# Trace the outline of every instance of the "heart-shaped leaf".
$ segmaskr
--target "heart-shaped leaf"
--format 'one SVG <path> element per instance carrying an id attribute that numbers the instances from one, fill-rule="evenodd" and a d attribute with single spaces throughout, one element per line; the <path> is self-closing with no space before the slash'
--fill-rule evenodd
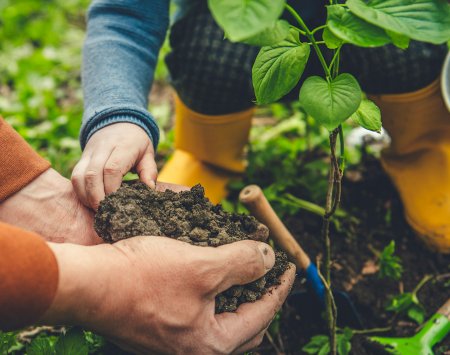
<path id="1" fill-rule="evenodd" d="M 356 79 L 350 74 L 345 73 L 339 75 L 333 80 L 329 82 L 322 78 L 317 76 L 312 76 L 305 80 L 301 88 L 299 99 L 306 112 L 330 131 L 336 128 L 343 122 L 349 118 L 358 108 L 360 104 L 362 95 L 360 87 Z"/>
<path id="2" fill-rule="evenodd" d="M 343 40 L 334 35 L 329 29 L 327 26 L 323 31 L 322 38 L 326 45 L 328 49 L 335 49 L 342 45 L 343 41 Z"/>
<path id="3" fill-rule="evenodd" d="M 260 104 L 266 104 L 276 101 L 291 91 L 298 82 L 303 72 L 309 57 L 310 51 L 309 45 L 299 41 L 299 34 L 295 29 L 291 29 L 287 38 L 280 42 L 272 46 L 263 47 L 260 51 L 256 59 L 252 69 L 252 74 L 253 84 L 257 101 Z"/>
<path id="4" fill-rule="evenodd" d="M 406 36 L 416 40 L 438 44 L 444 43 L 450 39 L 450 6 L 447 0 L 368 0 L 347 0 L 347 4 L 351 12 L 366 21 L 380 27 Z"/>
<path id="5" fill-rule="evenodd" d="M 354 15 L 349 11 L 338 5 L 332 5 L 327 7 L 327 11 L 328 15 L 327 20 L 328 27 L 333 34 L 344 41 L 362 47 L 375 47 L 384 45 L 391 42 L 390 38 L 382 28 L 373 25 L 361 19 Z"/>
<path id="6" fill-rule="evenodd" d="M 367 99 L 361 101 L 360 105 L 356 111 L 350 118 L 367 130 L 374 131 L 380 133 L 382 125 L 380 109 L 376 105 L 376 104 L 371 101 Z"/>
<path id="7" fill-rule="evenodd" d="M 266 29 L 274 26 L 276 22 L 282 13 L 285 5 L 285 0 L 208 0 L 208 5 L 215 20 L 224 30 L 227 36 L 231 41 L 235 42 L 244 40 L 254 36 Z"/>
<path id="8" fill-rule="evenodd" d="M 406 36 L 392 31 L 386 30 L 385 30 L 387 35 L 391 38 L 392 43 L 399 48 L 404 49 L 408 48 L 410 42 L 410 38 Z"/>
<path id="9" fill-rule="evenodd" d="M 250 45 L 259 46 L 268 46 L 273 45 L 281 41 L 287 37 L 289 33 L 290 26 L 288 22 L 284 20 L 278 20 L 275 25 L 266 29 L 254 36 L 244 40 L 242 42 Z"/>

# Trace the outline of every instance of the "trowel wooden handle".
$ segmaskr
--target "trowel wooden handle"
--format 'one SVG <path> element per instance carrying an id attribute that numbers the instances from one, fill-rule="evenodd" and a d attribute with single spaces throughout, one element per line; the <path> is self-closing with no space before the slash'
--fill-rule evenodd
<path id="1" fill-rule="evenodd" d="M 288 255 L 298 268 L 305 270 L 309 266 L 311 262 L 309 257 L 303 250 L 298 243 L 279 218 L 264 195 L 260 187 L 256 185 L 249 185 L 240 192 L 239 199 L 251 213 L 255 217 L 262 223 L 268 227 L 270 236 Z"/>
<path id="2" fill-rule="evenodd" d="M 450 322 L 450 297 L 443 306 L 441 306 L 437 312 L 438 313 L 446 317 Z"/>

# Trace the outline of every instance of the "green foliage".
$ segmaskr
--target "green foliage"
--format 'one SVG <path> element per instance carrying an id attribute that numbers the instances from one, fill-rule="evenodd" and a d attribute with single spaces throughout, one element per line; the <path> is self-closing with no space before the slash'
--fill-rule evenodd
<path id="1" fill-rule="evenodd" d="M 26 348 L 27 355 L 54 355 L 55 351 L 54 346 L 48 337 L 38 336 L 40 337 L 35 338 Z"/>
<path id="2" fill-rule="evenodd" d="M 408 48 L 410 42 L 410 38 L 406 36 L 392 31 L 386 30 L 387 35 L 389 36 L 393 44 L 398 47 L 402 49 L 404 49 Z"/>
<path id="3" fill-rule="evenodd" d="M 364 128 L 368 130 L 373 131 L 380 133 L 382 128 L 381 115 L 380 109 L 376 105 L 376 104 L 371 101 L 367 99 L 363 99 L 360 104 L 357 110 L 351 117 L 352 120 Z"/>
<path id="4" fill-rule="evenodd" d="M 309 57 L 310 49 L 308 45 L 300 42 L 298 32 L 292 28 L 287 38 L 273 46 L 263 47 L 260 51 L 253 66 L 252 73 L 253 84 L 255 91 L 256 98 L 259 104 L 265 104 L 273 102 L 279 99 L 291 91 L 298 82 L 303 72 Z"/>
<path id="5" fill-rule="evenodd" d="M 330 30 L 329 27 L 326 27 L 323 32 L 322 37 L 328 49 L 336 49 L 340 47 L 343 43 L 343 40 L 334 35 Z"/>
<path id="6" fill-rule="evenodd" d="M 12 349 L 16 347 L 18 343 L 16 336 L 16 333 L 12 332 L 6 333 L 0 332 L 0 354 L 6 354 L 10 353 Z"/>
<path id="7" fill-rule="evenodd" d="M 290 26 L 288 22 L 284 20 L 278 20 L 273 26 L 268 28 L 257 34 L 243 41 L 243 43 L 256 46 L 268 46 L 273 45 L 285 39 L 288 35 Z"/>
<path id="8" fill-rule="evenodd" d="M 371 0 L 367 1 L 359 0 L 347 0 L 346 3 L 351 11 L 357 16 L 372 24 L 408 37 L 415 40 L 439 44 L 444 43 L 450 39 L 450 6 L 446 0 L 416 0 L 412 2 L 404 0 Z"/>
<path id="9" fill-rule="evenodd" d="M 59 338 L 55 345 L 55 351 L 56 355 L 87 355 L 89 348 L 88 343 L 86 342 L 84 334 L 82 330 L 78 328 L 71 328 L 69 331 L 59 337 Z"/>
<path id="10" fill-rule="evenodd" d="M 327 23 L 330 30 L 334 35 L 346 42 L 362 47 L 374 47 L 386 45 L 391 42 L 390 38 L 382 28 L 376 26 L 366 22 L 359 18 L 343 7 L 338 5 L 331 5 L 327 7 L 327 15 L 328 13 Z"/>
<path id="11" fill-rule="evenodd" d="M 306 344 L 302 349 L 303 352 L 314 355 L 315 354 L 322 355 L 326 355 L 330 353 L 330 350 L 329 337 L 324 335 L 317 335 L 313 337 L 312 337 L 309 343 Z"/>
<path id="12" fill-rule="evenodd" d="M 312 76 L 306 79 L 300 90 L 299 100 L 306 112 L 321 124 L 331 131 L 338 127 L 341 123 L 348 119 L 359 107 L 362 93 L 359 85 L 357 81 L 352 75 L 345 73 L 338 76 L 330 81 L 328 81 L 318 76 Z"/>
<path id="13" fill-rule="evenodd" d="M 208 0 L 208 4 L 213 16 L 217 22 L 224 30 L 228 38 L 232 41 L 240 41 L 248 39 L 266 29 L 274 26 L 277 20 L 282 13 L 285 5 L 285 0 L 229 0 L 225 1 L 221 0 Z"/>
<path id="14" fill-rule="evenodd" d="M 414 321 L 419 324 L 423 324 L 425 317 L 425 310 L 424 308 L 418 299 L 416 293 L 412 292 L 413 293 L 403 293 L 392 298 L 389 304 L 386 308 L 389 311 L 395 312 L 397 314 L 404 314 Z"/>
<path id="15" fill-rule="evenodd" d="M 398 281 L 401 277 L 403 272 L 403 268 L 401 264 L 401 259 L 397 256 L 394 255 L 395 249 L 395 242 L 393 239 L 382 251 L 379 256 L 379 265 L 380 269 L 379 272 L 379 276 L 383 278 L 385 277 L 390 278 Z"/>
<path id="16" fill-rule="evenodd" d="M 309 343 L 306 344 L 302 349 L 302 351 L 308 354 L 315 355 L 326 355 L 330 353 L 330 349 L 329 340 L 328 336 L 322 335 L 317 335 L 312 337 Z M 348 355 L 351 350 L 351 340 L 353 336 L 353 332 L 349 328 L 345 328 L 345 329 L 337 334 L 337 353 L 340 355 Z"/>

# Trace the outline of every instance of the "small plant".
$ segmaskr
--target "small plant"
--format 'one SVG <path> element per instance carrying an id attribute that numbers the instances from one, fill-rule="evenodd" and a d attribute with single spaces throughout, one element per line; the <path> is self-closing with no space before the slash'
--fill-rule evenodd
<path id="1" fill-rule="evenodd" d="M 19 344 L 17 340 L 16 333 L 14 332 L 6 333 L 0 332 L 0 354 L 7 354 L 11 352 L 12 350 L 16 349 Z"/>
<path id="2" fill-rule="evenodd" d="M 309 343 L 305 345 L 302 349 L 302 351 L 308 354 L 315 355 L 326 355 L 330 353 L 329 337 L 325 335 L 317 335 L 312 337 Z M 340 355 L 348 355 L 351 350 L 351 340 L 353 336 L 353 331 L 346 327 L 343 331 L 338 331 L 337 336 L 337 353 Z"/>
<path id="3" fill-rule="evenodd" d="M 406 292 L 399 295 L 393 297 L 390 302 L 386 308 L 386 310 L 390 311 L 395 312 L 396 315 L 407 315 L 410 319 L 414 321 L 420 325 L 424 322 L 426 311 L 425 309 L 418 299 L 417 294 L 420 290 L 432 277 L 428 275 L 422 279 L 412 292 Z"/>
<path id="4" fill-rule="evenodd" d="M 234 42 L 241 42 L 262 47 L 256 58 L 252 71 L 253 86 L 258 104 L 268 104 L 278 100 L 290 92 L 298 83 L 309 59 L 311 48 L 316 52 L 325 76 L 312 76 L 305 79 L 300 89 L 299 102 L 305 112 L 329 131 L 330 156 L 328 185 L 323 216 L 322 237 L 324 247 L 323 276 L 326 283 L 326 318 L 329 331 L 329 352 L 337 354 L 336 319 L 337 312 L 332 298 L 330 273 L 331 257 L 330 223 L 340 203 L 341 187 L 344 166 L 344 141 L 342 124 L 350 118 L 364 128 L 377 132 L 381 131 L 381 117 L 379 108 L 371 101 L 364 98 L 357 79 L 348 73 L 340 73 L 340 51 L 343 45 L 350 44 L 361 47 L 375 47 L 391 44 L 407 49 L 410 39 L 438 44 L 444 43 L 450 39 L 450 8 L 446 0 L 346 0 L 344 4 L 336 0 L 329 0 L 326 23 L 313 29 L 309 28 L 300 14 L 284 0 L 208 0 L 208 5 L 216 21 L 224 30 L 226 38 Z M 279 18 L 285 10 L 295 19 L 295 26 Z M 327 61 L 324 54 L 323 45 L 332 51 L 331 60 Z M 339 155 L 336 148 L 339 142 Z M 321 33 L 321 38 L 315 37 Z"/>
<path id="5" fill-rule="evenodd" d="M 403 268 L 401 263 L 401 259 L 397 256 L 394 255 L 395 249 L 395 241 L 392 240 L 383 250 L 379 255 L 379 278 L 390 278 L 394 280 L 399 280 L 401 277 L 403 272 Z"/>

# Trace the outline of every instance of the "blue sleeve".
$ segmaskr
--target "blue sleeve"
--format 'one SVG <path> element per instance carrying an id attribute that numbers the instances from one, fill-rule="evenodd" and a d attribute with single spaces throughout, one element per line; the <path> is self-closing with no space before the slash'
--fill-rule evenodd
<path id="1" fill-rule="evenodd" d="M 165 37 L 169 22 L 169 0 L 94 0 L 89 9 L 87 17 L 87 37 L 84 44 L 82 77 L 84 96 L 84 113 L 80 136 L 81 147 L 84 148 L 90 137 L 98 130 L 108 125 L 119 122 L 130 122 L 138 125 L 145 130 L 151 139 L 156 150 L 159 138 L 159 129 L 154 119 L 147 110 L 148 96 L 153 79 L 159 51 Z"/>

